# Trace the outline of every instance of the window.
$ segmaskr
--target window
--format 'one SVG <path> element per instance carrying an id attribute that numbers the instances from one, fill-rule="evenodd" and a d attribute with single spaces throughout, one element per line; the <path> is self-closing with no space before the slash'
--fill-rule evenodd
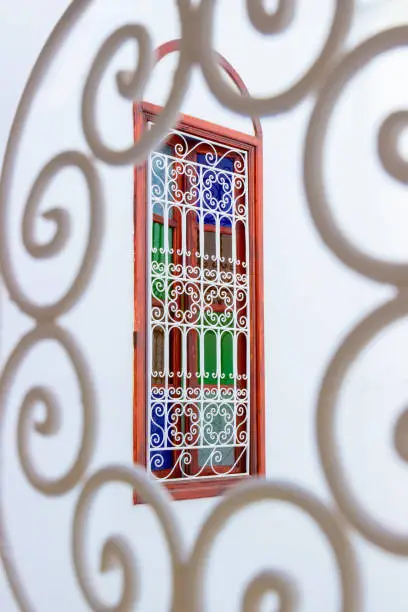
<path id="1" fill-rule="evenodd" d="M 217 494 L 235 482 L 264 471 L 264 447 L 262 277 L 262 216 L 260 190 L 260 138 L 215 126 L 203 121 L 183 116 L 162 147 L 151 153 L 145 165 L 135 170 L 135 322 L 134 345 L 134 458 L 165 484 L 176 498 L 201 497 Z M 135 107 L 135 137 L 153 122 L 161 109 L 146 103 Z"/>

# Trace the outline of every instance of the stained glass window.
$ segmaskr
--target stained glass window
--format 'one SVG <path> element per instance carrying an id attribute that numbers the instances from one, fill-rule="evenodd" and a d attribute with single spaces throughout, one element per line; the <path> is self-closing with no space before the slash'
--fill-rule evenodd
<path id="1" fill-rule="evenodd" d="M 248 239 L 247 174 L 247 156 L 245 151 L 221 145 L 174 130 L 165 147 L 149 155 L 150 191 L 148 212 L 150 241 L 149 323 L 150 333 L 149 349 L 150 361 L 148 421 L 148 456 L 150 469 L 156 477 L 173 480 L 202 478 L 249 473 L 249 353 L 239 336 L 249 336 L 249 288 L 247 243 Z"/>

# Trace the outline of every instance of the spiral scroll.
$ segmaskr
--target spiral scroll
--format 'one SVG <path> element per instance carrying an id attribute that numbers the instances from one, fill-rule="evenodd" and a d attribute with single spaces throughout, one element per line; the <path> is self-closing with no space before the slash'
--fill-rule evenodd
<path id="1" fill-rule="evenodd" d="M 342 343 L 328 367 L 321 386 L 316 419 L 317 438 L 321 464 L 337 508 L 332 511 L 310 493 L 287 483 L 252 482 L 229 493 L 208 516 L 188 556 L 168 496 L 157 482 L 153 483 L 140 467 L 110 466 L 93 475 L 88 474 L 97 425 L 95 395 L 90 371 L 75 340 L 58 323 L 58 318 L 78 303 L 93 275 L 103 239 L 104 206 L 102 189 L 94 159 L 86 152 L 65 150 L 48 162 L 36 178 L 24 207 L 21 235 L 26 252 L 36 260 L 50 259 L 65 250 L 71 235 L 72 226 L 67 210 L 51 206 L 42 216 L 54 224 L 54 234 L 46 244 L 36 241 L 35 225 L 44 192 L 59 172 L 71 167 L 82 173 L 87 187 L 91 220 L 86 250 L 74 281 L 62 298 L 49 305 L 38 305 L 20 287 L 12 259 L 8 229 L 16 161 L 34 97 L 60 47 L 91 4 L 93 0 L 74 0 L 53 30 L 32 71 L 16 111 L 5 153 L 0 189 L 0 266 L 9 297 L 33 322 L 33 328 L 20 341 L 3 368 L 0 384 L 0 430 L 2 434 L 10 388 L 22 363 L 37 343 L 53 339 L 67 354 L 81 389 L 83 428 L 76 459 L 63 475 L 51 480 L 38 471 L 29 446 L 33 432 L 46 437 L 55 436 L 64 422 L 57 391 L 41 383 L 28 390 L 19 411 L 17 445 L 21 468 L 32 488 L 46 496 L 60 496 L 83 483 L 73 522 L 72 549 L 76 578 L 86 601 L 93 610 L 132 610 L 138 598 L 136 566 L 130 544 L 112 536 L 103 547 L 102 572 L 118 566 L 124 581 L 117 605 L 108 607 L 96 592 L 85 563 L 84 540 L 93 496 L 107 482 L 119 482 L 135 488 L 152 507 L 160 521 L 169 550 L 173 575 L 173 612 L 198 612 L 204 609 L 202 586 L 205 560 L 215 538 L 232 516 L 242 508 L 261 501 L 285 502 L 301 509 L 315 522 L 326 537 L 336 559 L 342 590 L 341 610 L 352 612 L 362 608 L 357 562 L 345 527 L 346 523 L 383 550 L 408 557 L 408 537 L 386 529 L 358 504 L 349 490 L 335 441 L 334 420 L 337 398 L 347 372 L 364 347 L 381 329 L 407 314 L 408 263 L 396 264 L 373 258 L 351 243 L 338 227 L 330 209 L 322 175 L 325 138 L 335 102 L 350 79 L 378 55 L 408 45 L 408 26 L 383 31 L 347 53 L 342 48 L 353 19 L 354 0 L 337 0 L 331 28 L 321 52 L 305 75 L 285 92 L 262 100 L 232 90 L 222 77 L 212 45 L 216 0 L 176 0 L 181 27 L 178 64 L 166 106 L 152 129 L 127 150 L 112 150 L 102 139 L 95 116 L 101 78 L 116 52 L 128 41 L 136 42 L 140 56 L 134 71 L 117 74 L 118 93 L 131 103 L 141 97 L 155 59 L 149 32 L 139 24 L 127 24 L 111 34 L 98 51 L 87 78 L 82 99 L 82 129 L 92 156 L 110 165 L 131 165 L 143 162 L 150 151 L 161 144 L 176 121 L 194 67 L 200 67 L 209 88 L 220 103 L 233 111 L 253 118 L 286 113 L 302 101 L 314 89 L 318 90 L 306 137 L 304 155 L 304 178 L 308 207 L 315 226 L 328 248 L 347 266 L 375 282 L 393 285 L 399 294 L 360 322 Z M 270 591 L 279 593 L 282 612 L 294 611 L 298 600 L 294 579 L 283 574 L 266 570 L 253 579 L 243 594 L 242 611 L 258 610 L 263 596 Z M 396 140 L 408 123 L 408 110 L 396 111 L 384 121 L 378 136 L 378 153 L 385 171 L 405 186 L 408 182 L 408 163 L 398 154 Z M 292 25 L 296 7 L 295 0 L 281 0 L 273 13 L 267 11 L 262 0 L 246 0 L 248 19 L 257 32 L 267 35 L 281 34 Z M 5 570 L 19 608 L 27 612 L 35 610 L 19 579 L 0 503 L 0 553 Z M 394 441 L 400 456 L 408 457 L 405 441 L 408 424 L 406 411 L 398 421 Z M 34 420 L 33 408 L 38 402 L 46 407 L 43 421 Z M 192 189 L 190 205 L 196 196 Z"/>

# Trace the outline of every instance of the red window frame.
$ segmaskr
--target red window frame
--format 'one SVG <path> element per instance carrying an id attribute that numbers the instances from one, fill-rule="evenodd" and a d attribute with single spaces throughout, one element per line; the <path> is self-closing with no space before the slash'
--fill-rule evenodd
<path id="1" fill-rule="evenodd" d="M 175 499 L 188 499 L 215 496 L 242 480 L 265 473 L 265 431 L 263 313 L 263 241 L 262 192 L 262 138 L 260 134 L 253 136 L 186 115 L 181 115 L 177 124 L 177 129 L 197 137 L 208 139 L 221 145 L 235 147 L 245 150 L 248 156 L 249 246 L 249 259 L 251 266 L 250 281 L 250 354 L 251 362 L 250 385 L 250 440 L 249 475 L 235 476 L 218 476 L 202 479 L 198 478 L 174 481 L 170 479 L 161 481 Z M 133 454 L 134 462 L 147 466 L 147 374 L 146 370 L 147 356 L 147 273 L 146 257 L 147 247 L 146 236 L 148 184 L 147 163 L 134 168 L 134 349 Z M 146 102 L 134 104 L 134 138 L 138 141 L 148 121 L 154 121 L 163 108 Z M 134 503 L 141 501 L 134 496 Z"/>

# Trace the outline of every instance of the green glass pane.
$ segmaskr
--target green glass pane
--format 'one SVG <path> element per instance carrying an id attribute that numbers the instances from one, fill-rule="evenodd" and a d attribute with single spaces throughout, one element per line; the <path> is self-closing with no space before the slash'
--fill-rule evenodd
<path id="1" fill-rule="evenodd" d="M 156 262 L 160 264 L 165 264 L 166 260 L 166 254 L 160 251 L 160 249 L 164 249 L 164 228 L 163 224 L 157 222 L 153 222 L 152 227 L 152 262 Z M 153 282 L 152 292 L 154 297 L 161 300 L 164 300 L 165 294 L 162 288 L 161 280 L 160 281 Z M 171 249 L 173 241 L 173 228 L 169 227 L 168 230 L 168 248 Z M 161 274 L 164 272 L 163 267 L 154 272 Z M 172 261 L 172 256 L 168 253 L 168 261 Z M 157 285 L 161 286 L 161 290 L 157 289 Z M 155 253 L 153 249 L 157 249 Z"/>
<path id="2" fill-rule="evenodd" d="M 160 248 L 162 248 L 162 224 L 153 221 L 152 234 L 152 262 L 162 263 L 162 256 L 160 252 Z M 163 300 L 164 296 L 164 292 L 157 287 L 162 287 L 160 280 L 153 281 L 152 292 L 153 295 L 156 299 Z M 156 269 L 156 273 L 161 271 Z"/>
<path id="3" fill-rule="evenodd" d="M 216 365 L 216 332 L 207 331 L 213 327 L 229 329 L 233 324 L 233 315 L 229 313 L 226 317 L 223 313 L 212 313 L 204 316 L 204 329 L 205 333 L 204 340 L 204 365 L 205 371 L 209 373 L 209 376 L 205 377 L 203 383 L 206 384 L 217 384 L 218 380 L 211 375 L 216 373 L 217 370 Z M 231 333 L 222 333 L 221 338 L 221 372 L 225 375 L 219 382 L 223 385 L 233 385 L 233 339 Z M 197 360 L 197 371 L 200 371 L 200 343 L 198 343 Z M 198 383 L 201 384 L 201 378 L 199 377 Z M 200 320 L 197 325 L 202 325 Z"/>
<path id="4" fill-rule="evenodd" d="M 159 250 L 161 246 L 161 241 L 160 230 L 161 224 L 156 222 L 153 222 L 152 239 L 152 245 L 153 249 L 157 249 L 156 252 L 152 251 L 152 261 L 159 261 Z"/>
<path id="5" fill-rule="evenodd" d="M 164 247 L 164 226 L 161 224 L 159 224 L 160 248 L 162 250 Z M 160 263 L 164 263 L 165 260 L 164 253 L 159 251 L 159 261 Z"/>
<path id="6" fill-rule="evenodd" d="M 212 332 L 208 332 L 205 334 L 204 345 L 204 368 L 206 373 L 208 373 L 204 380 L 204 384 L 212 384 L 216 383 L 217 362 L 216 341 L 216 334 Z"/>
<path id="7" fill-rule="evenodd" d="M 221 340 L 221 368 L 224 375 L 222 382 L 224 384 L 233 384 L 233 341 L 232 337 L 230 333 L 223 333 Z"/>
<path id="8" fill-rule="evenodd" d="M 173 247 L 173 228 L 169 227 L 168 230 L 168 237 L 169 249 L 172 249 Z M 169 261 L 171 260 L 171 256 L 169 256 Z"/>

